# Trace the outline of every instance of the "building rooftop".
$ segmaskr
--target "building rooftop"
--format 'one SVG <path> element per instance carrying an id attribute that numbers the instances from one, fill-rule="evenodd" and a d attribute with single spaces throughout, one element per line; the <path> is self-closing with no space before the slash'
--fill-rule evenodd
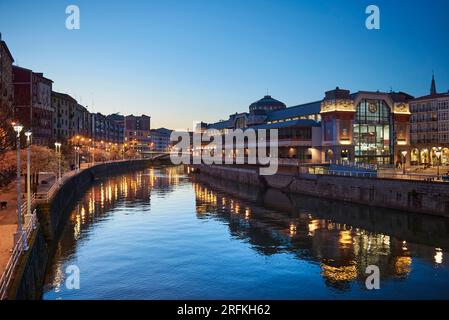
<path id="1" fill-rule="evenodd" d="M 55 96 L 59 98 L 69 100 L 73 102 L 73 103 L 77 103 L 77 101 L 72 97 L 68 94 L 56 92 L 57 91 L 52 91 L 52 96 Z"/>
<path id="2" fill-rule="evenodd" d="M 249 127 L 249 128 L 256 129 L 276 129 L 290 127 L 303 127 L 320 126 L 320 123 L 316 121 L 307 119 L 301 119 L 299 120 L 294 120 L 275 123 L 267 124 L 263 124 Z"/>
<path id="3" fill-rule="evenodd" d="M 166 135 L 170 135 L 173 130 L 161 127 L 161 128 L 156 129 L 152 129 L 150 130 L 151 132 L 155 132 Z"/>
<path id="4" fill-rule="evenodd" d="M 273 111 L 267 113 L 267 121 L 272 121 L 301 116 L 311 115 L 320 113 L 321 104 L 321 100 L 313 102 L 299 105 L 286 108 L 282 110 Z"/>
<path id="5" fill-rule="evenodd" d="M 273 98 L 269 95 L 266 95 L 261 99 L 253 103 L 249 106 L 249 110 L 251 111 L 260 110 L 267 110 L 282 109 L 286 108 L 286 105 L 282 102 Z"/>
<path id="6" fill-rule="evenodd" d="M 449 92 L 445 93 L 440 93 L 432 94 L 424 96 L 418 97 L 412 100 L 411 102 L 416 102 L 420 101 L 429 100 L 440 98 L 449 98 Z"/>
<path id="7" fill-rule="evenodd" d="M 5 41 L 0 41 L 0 46 L 2 46 L 3 47 L 13 63 L 14 61 L 14 59 Z"/>
<path id="8" fill-rule="evenodd" d="M 207 126 L 208 129 L 218 129 L 216 130 L 224 129 L 232 127 L 232 125 L 230 121 L 228 120 L 224 121 L 221 121 L 209 124 Z"/>

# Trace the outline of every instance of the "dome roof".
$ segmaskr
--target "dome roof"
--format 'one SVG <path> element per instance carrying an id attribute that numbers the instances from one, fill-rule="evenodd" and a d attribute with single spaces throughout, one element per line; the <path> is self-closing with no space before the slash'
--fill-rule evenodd
<path id="1" fill-rule="evenodd" d="M 261 99 L 255 102 L 250 105 L 249 110 L 251 112 L 258 110 L 270 111 L 284 109 L 286 108 L 286 105 L 282 102 L 272 98 L 270 95 L 266 95 Z"/>

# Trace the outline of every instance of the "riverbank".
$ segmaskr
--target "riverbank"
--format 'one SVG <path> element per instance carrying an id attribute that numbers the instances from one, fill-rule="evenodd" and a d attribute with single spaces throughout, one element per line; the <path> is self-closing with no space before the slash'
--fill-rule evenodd
<path id="1" fill-rule="evenodd" d="M 42 287 L 49 262 L 54 254 L 59 237 L 65 225 L 67 218 L 77 201 L 91 185 L 95 180 L 125 172 L 144 169 L 154 162 L 150 159 L 132 160 L 97 164 L 93 166 L 82 170 L 66 179 L 63 184 L 57 191 L 53 193 L 51 198 L 45 202 L 37 204 L 37 212 L 39 224 L 29 240 L 29 249 L 20 259 L 17 269 L 8 291 L 8 299 L 12 300 L 19 299 L 40 299 L 42 292 Z"/>
<path id="2" fill-rule="evenodd" d="M 270 176 L 260 176 L 256 170 L 223 166 L 194 165 L 193 168 L 203 174 L 240 183 L 260 186 L 277 189 L 282 191 L 350 202 L 369 206 L 401 210 L 411 212 L 445 217 L 449 217 L 449 184 L 439 182 L 378 178 L 350 177 L 314 174 L 277 174 Z"/>

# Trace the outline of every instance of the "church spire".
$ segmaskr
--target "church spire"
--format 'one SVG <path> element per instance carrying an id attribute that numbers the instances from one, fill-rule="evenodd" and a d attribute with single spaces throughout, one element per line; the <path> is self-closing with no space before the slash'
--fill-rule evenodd
<path id="1" fill-rule="evenodd" d="M 437 93 L 436 90 L 436 85 L 434 75 L 432 72 L 432 80 L 431 85 L 430 94 L 433 95 Z"/>

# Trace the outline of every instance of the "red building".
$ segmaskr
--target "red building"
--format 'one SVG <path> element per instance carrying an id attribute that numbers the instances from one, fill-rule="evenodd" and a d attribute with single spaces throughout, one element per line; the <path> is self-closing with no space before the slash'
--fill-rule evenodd
<path id="1" fill-rule="evenodd" d="M 31 129 L 33 133 L 33 143 L 40 145 L 49 145 L 52 141 L 52 118 L 53 110 L 51 104 L 52 80 L 45 78 L 42 73 L 36 73 L 31 70 L 21 67 L 13 66 L 14 99 L 15 103 L 14 118 L 22 124 L 25 129 Z"/>
<path id="2" fill-rule="evenodd" d="M 151 150 L 151 117 L 144 115 L 139 116 L 129 115 L 125 117 L 125 142 L 140 152 L 145 152 Z"/>

